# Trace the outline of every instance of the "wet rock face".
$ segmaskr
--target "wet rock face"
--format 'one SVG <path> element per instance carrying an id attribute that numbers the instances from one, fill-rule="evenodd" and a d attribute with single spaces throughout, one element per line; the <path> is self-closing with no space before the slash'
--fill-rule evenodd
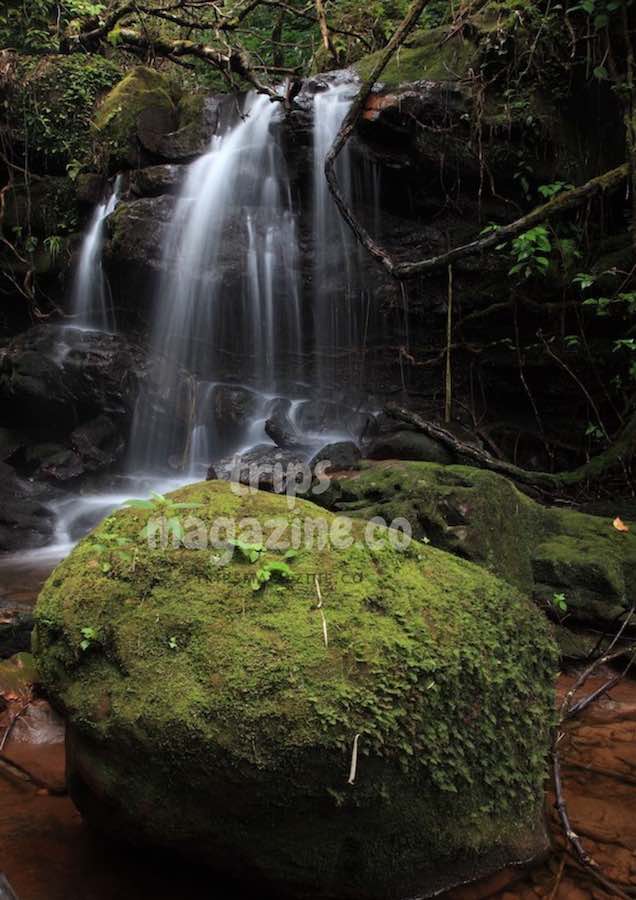
<path id="1" fill-rule="evenodd" d="M 143 384 L 152 400 L 153 396 L 153 374 L 145 353 L 124 337 L 43 324 L 20 335 L 0 349 L 0 403 L 3 415 L 3 427 L 0 431 L 1 480 L 0 485 L 0 550 L 13 550 L 42 546 L 52 540 L 53 516 L 48 506 L 59 488 L 74 485 L 84 477 L 107 471 L 122 460 L 139 387 Z"/>
<path id="2" fill-rule="evenodd" d="M 134 402 L 136 377 L 143 368 L 144 354 L 124 337 L 57 326 L 35 326 L 0 349 L 0 400 L 3 404 L 4 420 L 9 426 L 34 433 L 42 430 L 44 440 L 50 441 L 101 413 L 117 417 L 128 415 Z"/>
<path id="3" fill-rule="evenodd" d="M 401 553 L 392 546 L 389 530 L 377 535 L 373 550 L 364 543 L 362 523 L 353 525 L 354 546 L 305 545 L 284 563 L 284 549 L 267 549 L 251 562 L 237 545 L 235 557 L 211 579 L 209 552 L 138 545 L 134 571 L 120 559 L 107 574 L 92 564 L 102 536 L 136 541 L 149 512 L 123 508 L 107 518 L 54 572 L 38 599 L 35 645 L 40 674 L 48 694 L 67 716 L 69 789 L 83 816 L 100 829 L 115 830 L 119 837 L 185 852 L 223 871 L 297 897 L 379 900 L 424 897 L 517 860 L 532 857 L 545 846 L 541 823 L 543 766 L 554 699 L 554 650 L 544 617 L 514 589 L 475 566 L 417 543 Z M 296 517 L 332 528 L 342 520 L 301 499 L 291 511 L 286 498 L 263 492 L 239 494 L 221 481 L 210 481 L 173 493 L 175 503 L 195 504 L 198 518 L 293 525 Z M 316 603 L 316 576 L 322 583 L 324 627 Z M 90 647 L 82 649 L 82 628 L 93 628 Z M 253 586 L 259 571 L 279 572 Z"/>
<path id="4" fill-rule="evenodd" d="M 30 650 L 32 632 L 34 624 L 33 614 L 22 610 L 0 609 L 0 659 L 7 659 L 19 653 Z"/>
<path id="5" fill-rule="evenodd" d="M 49 498 L 48 492 L 41 486 L 18 477 L 14 469 L 5 463 L 0 463 L 0 551 L 20 551 L 30 548 L 44 546 L 52 541 L 54 530 L 54 517 L 46 502 Z"/>
<path id="6" fill-rule="evenodd" d="M 180 165 L 166 164 L 162 165 L 152 166 L 137 170 L 130 175 L 130 189 L 133 195 L 140 197 L 153 197 L 177 192 L 185 176 L 186 168 Z"/>
<path id="7" fill-rule="evenodd" d="M 361 458 L 361 452 L 358 446 L 349 440 L 327 444 L 312 459 L 309 466 L 313 469 L 322 462 L 326 472 L 341 470 L 348 470 L 356 468 Z"/>

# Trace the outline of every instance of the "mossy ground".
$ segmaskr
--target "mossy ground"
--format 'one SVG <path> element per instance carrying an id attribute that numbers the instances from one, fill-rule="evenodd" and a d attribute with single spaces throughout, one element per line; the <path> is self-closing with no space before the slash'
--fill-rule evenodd
<path id="1" fill-rule="evenodd" d="M 289 563 L 292 578 L 252 591 L 254 570 L 283 556 L 270 550 L 255 564 L 237 557 L 222 571 L 210 565 L 210 552 L 181 549 L 151 550 L 138 538 L 149 512 L 129 509 L 113 513 L 51 576 L 38 600 L 35 648 L 42 678 L 55 702 L 67 711 L 84 781 L 93 781 L 124 818 L 152 841 L 205 846 L 210 857 L 225 856 L 279 881 L 330 884 L 358 896 L 389 896 L 389 886 L 457 856 L 522 845 L 537 822 L 552 706 L 555 656 L 547 624 L 527 600 L 507 585 L 473 565 L 417 543 L 400 552 L 384 537 L 374 551 L 362 544 L 363 523 L 354 523 L 355 545 L 347 549 L 301 549 Z M 179 491 L 172 499 L 203 504 L 192 513 L 207 522 L 222 517 L 334 522 L 331 514 L 301 500 L 290 513 L 283 498 L 267 494 L 239 497 L 226 484 L 211 482 Z M 137 547 L 133 562 L 118 562 L 116 552 L 106 573 L 98 545 L 126 538 Z M 360 758 L 355 786 L 346 784 L 354 737 L 359 734 Z M 329 642 L 326 648 L 314 576 L 318 576 Z M 94 636 L 87 649 L 80 649 L 87 627 Z"/>

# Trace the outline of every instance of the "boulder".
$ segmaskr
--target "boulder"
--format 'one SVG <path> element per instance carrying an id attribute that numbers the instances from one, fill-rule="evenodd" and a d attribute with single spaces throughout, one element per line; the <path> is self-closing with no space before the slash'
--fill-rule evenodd
<path id="1" fill-rule="evenodd" d="M 2 406 L 2 424 L 11 427 L 19 427 L 30 432 L 41 431 L 44 440 L 53 443 L 58 435 L 65 434 L 85 420 L 106 411 L 115 416 L 127 415 L 134 404 L 136 383 L 135 372 L 140 370 L 145 358 L 142 352 L 123 337 L 53 325 L 39 325 L 14 338 L 0 350 L 0 402 Z"/>
<path id="2" fill-rule="evenodd" d="M 373 434 L 375 430 L 375 418 L 370 414 L 353 408 L 345 403 L 337 403 L 318 400 L 307 400 L 299 405 L 295 415 L 295 422 L 300 430 L 316 435 L 332 432 L 348 433 L 354 439 Z"/>
<path id="3" fill-rule="evenodd" d="M 130 187 L 133 194 L 138 197 L 151 197 L 176 193 L 182 183 L 185 172 L 183 166 L 168 164 L 151 166 L 137 170 L 131 174 Z"/>
<path id="4" fill-rule="evenodd" d="M 290 417 L 291 404 L 289 400 L 283 399 L 277 399 L 265 424 L 265 432 L 277 446 L 285 450 L 301 453 L 305 453 L 310 445 L 308 438 L 300 432 Z"/>
<path id="5" fill-rule="evenodd" d="M 544 616 L 515 589 L 474 565 L 415 542 L 399 551 L 392 532 L 378 528 L 373 547 L 365 545 L 363 523 L 351 523 L 353 547 L 315 541 L 317 527 L 342 534 L 344 520 L 300 499 L 290 511 L 285 498 L 261 492 L 241 496 L 219 480 L 188 487 L 171 495 L 175 502 L 200 505 L 193 511 L 208 526 L 219 520 L 258 523 L 269 536 L 272 520 L 288 528 L 298 517 L 314 540 L 302 543 L 293 557 L 282 548 L 245 553 L 246 532 L 212 552 L 235 551 L 230 562 L 211 574 L 209 550 L 152 547 L 138 537 L 152 512 L 129 508 L 112 513 L 52 574 L 38 599 L 34 644 L 41 680 L 52 702 L 66 715 L 69 790 L 82 815 L 92 825 L 118 837 L 178 851 L 288 896 L 380 900 L 427 896 L 543 850 L 543 784 L 554 702 L 555 651 Z M 101 567 L 103 539 L 136 542 L 135 564 L 112 552 L 110 570 Z M 317 610 L 316 572 L 322 585 L 323 607 Z"/>
<path id="6" fill-rule="evenodd" d="M 597 517 L 570 510 L 543 507 L 524 495 L 507 479 L 492 472 L 461 466 L 442 466 L 428 463 L 406 462 L 386 464 L 365 463 L 360 474 L 333 480 L 328 490 L 315 499 L 329 509 L 368 519 L 381 515 L 388 521 L 402 516 L 410 522 L 415 537 L 463 558 L 472 560 L 533 597 L 538 603 L 555 615 L 554 594 L 564 594 L 567 605 L 566 623 L 574 626 L 599 624 L 614 628 L 617 616 L 636 603 L 636 533 L 616 531 L 610 517 Z"/>
<path id="7" fill-rule="evenodd" d="M 164 161 L 184 162 L 193 159 L 204 151 L 217 126 L 219 111 L 224 101 L 217 96 L 206 97 L 195 93 L 176 98 L 173 85 L 158 70 L 137 65 L 106 96 L 97 111 L 95 119 L 95 130 L 103 155 L 112 171 L 120 167 L 133 169 Z"/>
<path id="8" fill-rule="evenodd" d="M 54 515 L 48 506 L 41 487 L 18 477 L 14 469 L 5 463 L 0 463 L 0 551 L 22 551 L 29 548 L 45 546 L 53 537 L 55 522 Z"/>
<path id="9" fill-rule="evenodd" d="M 319 463 L 328 461 L 329 465 L 326 472 L 348 470 L 357 468 L 361 458 L 361 452 L 357 445 L 350 441 L 342 441 L 325 445 L 312 459 L 309 465 L 313 470 Z"/>
<path id="10" fill-rule="evenodd" d="M 414 460 L 444 464 L 450 464 L 455 461 L 450 451 L 441 444 L 424 434 L 405 429 L 379 436 L 372 441 L 365 452 L 365 456 L 370 459 L 383 460 L 387 459 Z"/>
<path id="11" fill-rule="evenodd" d="M 78 202 L 86 206 L 93 207 L 101 202 L 108 183 L 104 176 L 95 172 L 79 173 L 76 180 L 76 192 Z"/>
<path id="12" fill-rule="evenodd" d="M 108 94 L 101 103 L 95 118 L 95 131 L 111 170 L 121 167 L 135 168 L 153 160 L 144 146 L 144 141 L 156 142 L 161 135 L 171 132 L 178 126 L 177 110 L 167 81 L 159 71 L 138 65 L 130 71 Z"/>
<path id="13" fill-rule="evenodd" d="M 7 611 L 0 610 L 0 659 L 6 659 L 20 653 L 30 651 L 31 641 L 31 634 L 34 623 L 33 615 L 23 610 Z"/>

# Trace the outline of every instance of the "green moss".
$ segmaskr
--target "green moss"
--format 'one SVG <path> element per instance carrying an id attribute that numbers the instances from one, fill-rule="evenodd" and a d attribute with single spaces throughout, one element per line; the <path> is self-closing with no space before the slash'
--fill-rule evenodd
<path id="1" fill-rule="evenodd" d="M 611 521 L 565 509 L 548 509 L 532 501 L 505 478 L 491 472 L 459 466 L 441 466 L 430 463 L 405 462 L 380 465 L 367 465 L 359 475 L 333 482 L 328 492 L 317 499 L 328 508 L 368 519 L 380 515 L 389 520 L 403 516 L 410 522 L 418 539 L 427 539 L 435 546 L 471 560 L 548 605 L 554 593 L 565 593 L 571 617 L 583 622 L 611 622 L 623 609 L 636 603 L 636 534 L 616 532 Z"/>
<path id="2" fill-rule="evenodd" d="M 456 81 L 464 77 L 477 58 L 477 49 L 474 43 L 461 37 L 447 42 L 440 48 L 440 43 L 447 34 L 447 29 L 442 27 L 429 30 L 420 30 L 405 44 L 390 62 L 381 77 L 381 82 L 388 87 L 394 87 L 401 84 L 424 80 Z M 362 79 L 367 79 L 383 51 L 379 51 L 365 57 L 357 62 L 354 67 Z"/>
<path id="3" fill-rule="evenodd" d="M 158 71 L 139 65 L 129 72 L 110 92 L 104 99 L 96 113 L 94 124 L 96 133 L 100 144 L 102 157 L 111 168 L 118 165 L 125 165 L 136 153 L 135 135 L 138 117 L 143 110 L 150 108 L 164 110 L 176 115 L 175 107 L 169 82 Z"/>
<path id="4" fill-rule="evenodd" d="M 339 550 L 302 547 L 289 563 L 293 577 L 252 591 L 253 572 L 266 562 L 283 559 L 283 551 L 267 551 L 252 565 L 238 554 L 226 568 L 211 567 L 209 551 L 149 548 L 138 536 L 149 513 L 130 509 L 115 512 L 58 567 L 45 586 L 37 604 L 35 649 L 44 682 L 54 701 L 66 710 L 77 768 L 71 782 L 76 803 L 96 817 L 91 781 L 116 811 L 117 828 L 169 845 L 196 844 L 207 860 L 247 869 L 292 886 L 303 883 L 344 896 L 387 896 L 390 884 L 415 889 L 414 880 L 460 858 L 498 851 L 506 857 L 528 851 L 538 821 L 545 752 L 552 712 L 555 657 L 546 622 L 517 591 L 471 564 L 415 542 L 404 553 L 393 548 L 385 531 L 374 550 L 363 545 L 364 522 L 353 522 L 354 546 Z M 291 512 L 284 498 L 262 493 L 240 498 L 224 483 L 212 482 L 177 491 L 173 499 L 203 504 L 193 512 L 209 524 L 220 516 L 333 524 L 337 517 L 301 500 Z M 136 546 L 133 562 L 111 555 L 107 573 L 99 546 L 120 537 Z M 354 787 L 346 782 L 355 735 L 359 735 L 358 775 Z M 320 583 L 329 645 L 325 646 L 321 612 L 317 608 L 316 575 Z M 85 627 L 97 635 L 87 651 L 80 648 Z"/>
<path id="5" fill-rule="evenodd" d="M 405 462 L 378 465 L 366 464 L 361 475 L 333 482 L 328 492 L 316 499 L 329 508 L 368 519 L 381 515 L 389 521 L 401 517 L 410 522 L 415 538 L 429 540 L 435 546 L 475 562 L 524 591 L 530 591 L 533 584 L 532 567 L 528 547 L 530 533 L 536 538 L 538 521 L 538 508 L 508 481 L 493 473 L 461 466 L 442 466 L 432 463 Z"/>

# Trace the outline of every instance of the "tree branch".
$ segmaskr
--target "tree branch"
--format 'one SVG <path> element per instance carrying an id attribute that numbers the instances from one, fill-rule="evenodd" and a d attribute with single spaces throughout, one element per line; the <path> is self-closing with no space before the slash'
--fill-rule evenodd
<path id="1" fill-rule="evenodd" d="M 268 95 L 273 101 L 284 102 L 284 97 L 260 80 L 252 67 L 246 52 L 241 49 L 230 49 L 226 54 L 217 49 L 204 44 L 188 40 L 167 41 L 159 39 L 149 39 L 130 28 L 121 28 L 120 33 L 121 42 L 125 46 L 151 51 L 156 54 L 175 61 L 179 58 L 186 56 L 191 56 L 201 60 L 223 72 L 235 74 L 252 84 L 258 92 Z"/>
<path id="2" fill-rule="evenodd" d="M 377 243 L 357 218 L 342 194 L 335 169 L 337 159 L 351 137 L 364 111 L 368 99 L 377 81 L 395 53 L 418 22 L 429 0 L 415 0 L 368 78 L 361 87 L 333 142 L 324 164 L 324 170 L 330 191 L 341 214 L 358 240 L 375 259 L 379 261 L 392 276 L 403 279 L 448 266 L 460 259 L 476 255 L 514 238 L 531 228 L 580 205 L 591 197 L 611 190 L 619 185 L 629 175 L 630 167 L 627 163 L 594 178 L 583 185 L 558 195 L 515 221 L 467 244 L 453 248 L 440 256 L 409 262 L 398 262 L 392 259 L 387 250 Z"/>
<path id="3" fill-rule="evenodd" d="M 526 486 L 547 490 L 561 489 L 589 480 L 597 480 L 613 467 L 636 453 L 636 414 L 634 414 L 619 437 L 609 449 L 577 469 L 570 472 L 557 473 L 535 472 L 522 469 L 506 461 L 497 459 L 481 448 L 465 443 L 441 426 L 425 420 L 417 414 L 404 409 L 393 403 L 386 405 L 386 412 L 393 417 L 413 425 L 434 440 L 452 450 L 455 454 L 469 459 L 480 467 L 496 472 Z"/>
<path id="4" fill-rule="evenodd" d="M 324 47 L 328 52 L 337 65 L 338 60 L 338 56 L 334 46 L 326 16 L 323 0 L 315 0 L 316 11 Z"/>

